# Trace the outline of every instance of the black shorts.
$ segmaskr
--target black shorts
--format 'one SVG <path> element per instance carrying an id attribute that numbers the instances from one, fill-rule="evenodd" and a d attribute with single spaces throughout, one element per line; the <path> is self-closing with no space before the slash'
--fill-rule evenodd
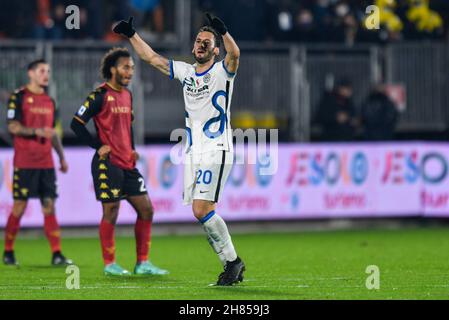
<path id="1" fill-rule="evenodd" d="M 97 201 L 105 202 L 115 202 L 130 196 L 134 196 L 147 194 L 147 192 L 144 179 L 140 173 L 136 168 L 129 170 L 120 168 L 110 163 L 109 159 L 100 159 L 96 152 L 92 161 L 91 169 Z"/>
<path id="2" fill-rule="evenodd" d="M 55 169 L 23 169 L 15 168 L 13 174 L 13 198 L 17 200 L 26 200 L 29 198 L 50 198 L 54 199 L 57 198 L 56 177 Z"/>

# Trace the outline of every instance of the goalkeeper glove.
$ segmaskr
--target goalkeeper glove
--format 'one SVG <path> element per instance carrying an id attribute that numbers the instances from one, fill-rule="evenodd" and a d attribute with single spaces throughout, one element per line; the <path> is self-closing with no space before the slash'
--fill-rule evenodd
<path id="1" fill-rule="evenodd" d="M 123 35 L 129 38 L 131 38 L 135 33 L 136 32 L 133 26 L 133 17 L 130 17 L 128 22 L 122 20 L 117 24 L 114 26 L 113 30 L 115 33 Z"/>
<path id="2" fill-rule="evenodd" d="M 208 13 L 206 13 L 206 16 L 208 20 L 210 26 L 218 32 L 219 34 L 224 35 L 227 33 L 227 28 L 223 21 L 217 17 L 212 15 Z"/>

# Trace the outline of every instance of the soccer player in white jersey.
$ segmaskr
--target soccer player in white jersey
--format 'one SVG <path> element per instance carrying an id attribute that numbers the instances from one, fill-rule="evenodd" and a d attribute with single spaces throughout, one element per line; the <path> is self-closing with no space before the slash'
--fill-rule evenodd
<path id="1" fill-rule="evenodd" d="M 230 172 L 233 161 L 233 150 L 232 135 L 230 123 L 230 106 L 232 95 L 234 79 L 239 65 L 240 50 L 224 24 L 219 18 L 206 14 L 209 24 L 200 29 L 196 37 L 192 52 L 196 61 L 193 65 L 178 61 L 169 60 L 156 53 L 134 30 L 131 17 L 128 21 L 121 21 L 113 28 L 114 32 L 128 37 L 139 57 L 159 70 L 166 75 L 181 82 L 184 96 L 186 124 L 188 139 L 185 161 L 183 203 L 191 206 L 195 216 L 203 226 L 209 242 L 224 266 L 224 270 L 219 276 L 217 284 L 222 286 L 231 285 L 242 281 L 245 268 L 243 261 L 238 257 L 225 222 L 216 211 L 216 205 Z M 223 61 L 215 61 L 219 54 L 221 39 L 227 52 Z"/>

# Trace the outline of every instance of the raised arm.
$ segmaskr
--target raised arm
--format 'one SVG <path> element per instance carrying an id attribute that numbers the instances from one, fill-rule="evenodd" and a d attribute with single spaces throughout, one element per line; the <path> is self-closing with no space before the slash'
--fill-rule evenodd
<path id="1" fill-rule="evenodd" d="M 128 38 L 131 44 L 136 52 L 140 58 L 156 68 L 166 75 L 170 75 L 170 67 L 168 59 L 158 54 L 138 35 L 133 26 L 133 17 L 130 17 L 128 22 L 123 20 L 118 23 L 112 30 L 116 33 L 122 35 Z"/>
<path id="2" fill-rule="evenodd" d="M 226 68 L 229 72 L 234 73 L 237 71 L 239 64 L 240 50 L 235 41 L 228 31 L 226 26 L 222 20 L 206 12 L 206 16 L 209 21 L 209 23 L 216 31 L 222 35 L 224 45 L 226 52 L 225 60 L 225 64 Z"/>

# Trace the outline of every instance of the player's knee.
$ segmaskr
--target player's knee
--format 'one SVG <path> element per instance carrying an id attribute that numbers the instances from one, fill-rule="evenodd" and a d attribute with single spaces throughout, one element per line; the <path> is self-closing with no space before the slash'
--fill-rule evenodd
<path id="1" fill-rule="evenodd" d="M 206 216 L 209 212 L 213 210 L 213 208 L 211 208 L 211 206 L 201 201 L 202 202 L 198 202 L 194 201 L 192 206 L 192 210 L 194 215 L 197 220 L 201 219 Z"/>
<path id="2" fill-rule="evenodd" d="M 137 214 L 139 214 L 139 218 L 143 220 L 152 220 L 153 218 L 154 210 L 152 206 L 151 205 L 147 205 Z"/>
<path id="3" fill-rule="evenodd" d="M 22 217 L 25 211 L 27 205 L 27 201 L 14 201 L 12 212 L 13 215 L 18 218 Z"/>
<path id="4" fill-rule="evenodd" d="M 42 207 L 42 211 L 44 215 L 51 215 L 55 213 L 55 204 L 53 199 L 49 198 L 45 198 L 41 200 Z"/>
<path id="5" fill-rule="evenodd" d="M 118 216 L 119 208 L 119 202 L 115 202 L 117 203 L 111 203 L 103 204 L 103 220 L 105 220 L 113 224 L 115 224 Z"/>

